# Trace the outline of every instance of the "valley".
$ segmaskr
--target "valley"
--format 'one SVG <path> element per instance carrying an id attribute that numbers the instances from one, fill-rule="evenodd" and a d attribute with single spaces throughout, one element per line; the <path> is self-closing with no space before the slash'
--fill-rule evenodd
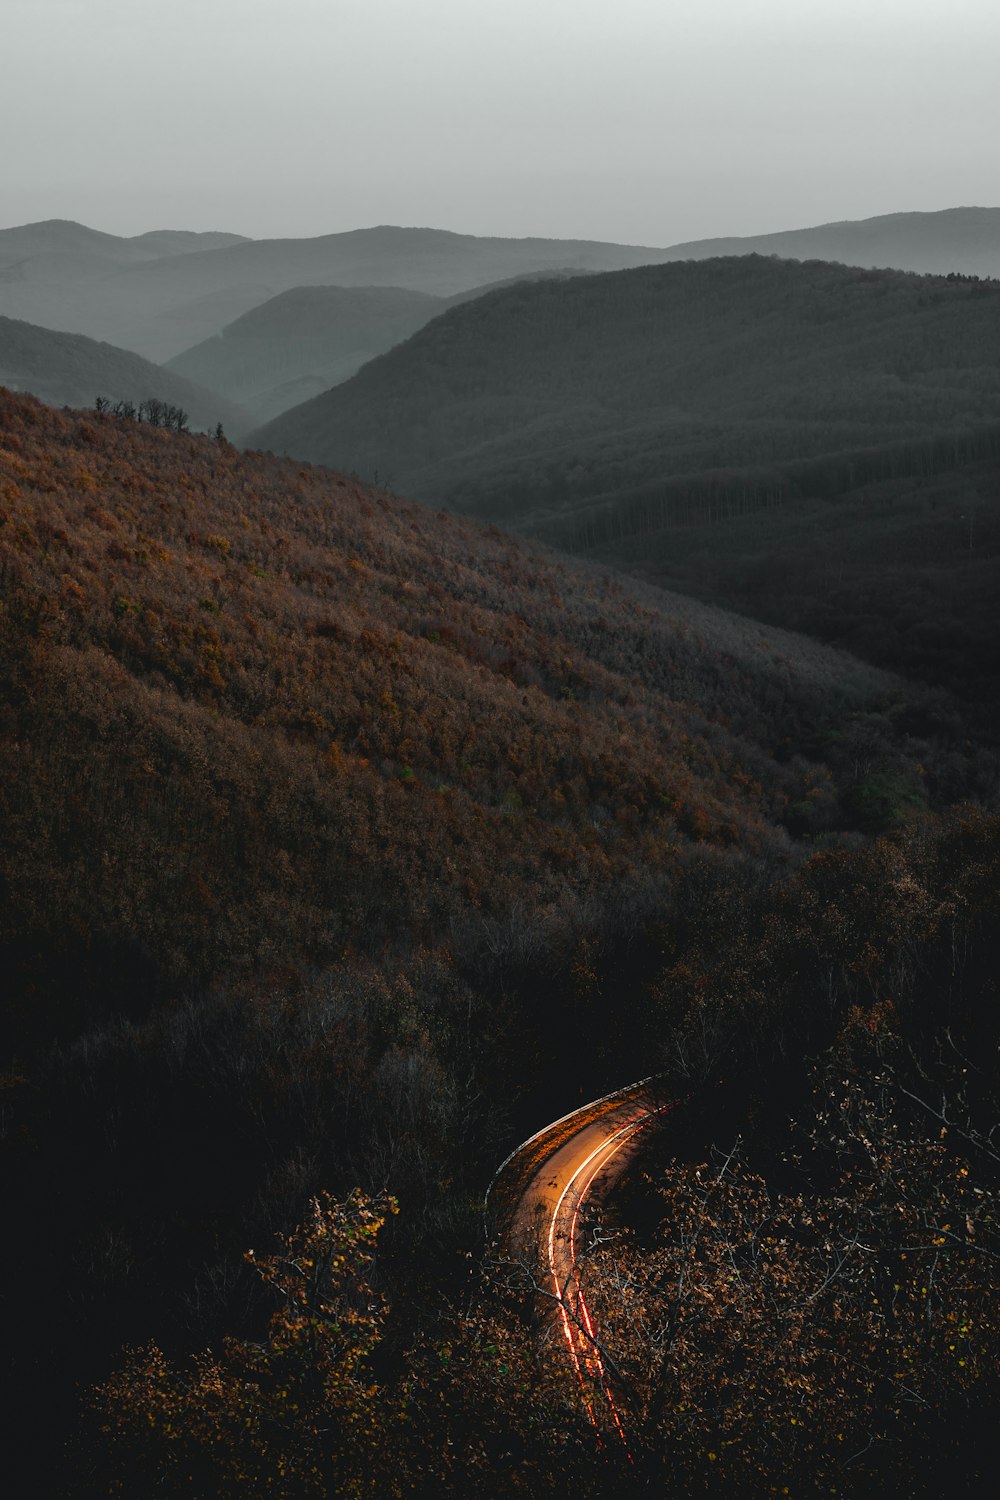
<path id="1" fill-rule="evenodd" d="M 538 1496 L 615 1500 L 640 1494 L 978 1494 L 989 1480 L 997 1376 L 997 978 L 1000 949 L 996 605 L 1000 580 L 1000 286 L 986 279 L 995 211 L 953 211 L 799 230 L 771 241 L 649 249 L 593 241 L 500 239 L 385 228 L 292 241 L 164 233 L 125 239 L 58 222 L 0 231 L 0 329 L 0 945 L 5 1196 L 19 1231 L 0 1244 L 15 1425 L 27 1435 L 41 1410 L 52 1441 L 26 1444 L 19 1492 L 73 1496 Z"/>

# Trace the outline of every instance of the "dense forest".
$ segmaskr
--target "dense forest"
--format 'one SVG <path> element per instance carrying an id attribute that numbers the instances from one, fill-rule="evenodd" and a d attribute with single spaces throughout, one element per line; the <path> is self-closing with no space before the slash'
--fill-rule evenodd
<path id="1" fill-rule="evenodd" d="M 20 1493 L 135 1496 L 745 1493 L 926 1494 L 985 1482 L 997 1368 L 996 978 L 1000 953 L 998 758 L 940 685 L 916 684 L 829 647 L 320 469 L 98 412 L 60 412 L 0 391 L 1 958 L 5 974 L 3 1152 L 12 1225 L 2 1247 L 12 1414 L 27 1433 L 45 1411 L 47 1442 L 28 1444 Z M 498 1161 L 522 1137 L 576 1102 L 654 1070 L 683 1102 L 595 1238 L 587 1269 L 629 1401 L 630 1457 L 597 1444 L 559 1360 L 525 1315 L 524 1286 L 483 1239 L 482 1195 Z"/>
<path id="2" fill-rule="evenodd" d="M 552 540 L 630 568 L 665 585 L 819 638 L 908 677 L 947 687 L 961 700 L 963 714 L 972 731 L 996 737 L 1000 704 L 1000 661 L 996 631 L 997 600 L 1000 596 L 1000 426 L 958 442 L 929 439 L 800 467 L 797 475 L 764 475 L 756 504 L 751 500 L 753 476 L 702 476 L 675 490 L 669 506 L 635 504 L 628 514 L 605 512 L 546 529 Z M 982 457 L 955 461 L 978 448 Z"/>
<path id="3" fill-rule="evenodd" d="M 655 266 L 511 288 L 454 309 L 335 389 L 252 433 L 249 443 L 371 476 L 376 472 L 401 493 L 522 528 L 572 521 L 576 512 L 601 507 L 613 513 L 660 498 L 667 481 L 720 470 L 760 470 L 947 432 L 957 440 L 997 422 L 1000 382 L 996 353 L 1000 316 L 1000 283 L 747 257 Z"/>

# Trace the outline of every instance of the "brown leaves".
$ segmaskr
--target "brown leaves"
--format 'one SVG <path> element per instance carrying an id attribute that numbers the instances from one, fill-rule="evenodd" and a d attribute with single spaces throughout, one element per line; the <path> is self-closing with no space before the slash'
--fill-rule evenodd
<path id="1" fill-rule="evenodd" d="M 842 1483 L 841 1461 L 874 1445 L 905 1463 L 929 1413 L 975 1405 L 1000 1377 L 1000 1249 L 996 1191 L 976 1181 L 972 1166 L 927 1132 L 889 1076 L 848 1075 L 842 1055 L 818 1081 L 811 1167 L 817 1185 L 795 1192 L 778 1190 L 742 1163 L 737 1151 L 724 1160 L 668 1168 L 656 1178 L 663 1216 L 651 1248 L 625 1237 L 604 1245 L 588 1260 L 585 1285 L 603 1335 L 629 1377 L 634 1438 L 653 1459 L 670 1453 L 673 1470 L 695 1488 L 709 1448 L 727 1483 L 740 1491 L 766 1481 L 813 1488 Z M 863 1465 L 851 1471 L 857 1487 L 867 1471 Z"/>
<path id="2" fill-rule="evenodd" d="M 257 1491 L 278 1497 L 345 1495 L 378 1497 L 399 1494 L 399 1478 L 391 1459 L 391 1432 L 403 1419 L 400 1391 L 381 1387 L 368 1366 L 379 1341 L 385 1308 L 367 1280 L 384 1218 L 397 1210 L 391 1199 L 372 1200 L 357 1192 L 339 1203 L 326 1194 L 311 1200 L 304 1223 L 280 1239 L 277 1253 L 259 1258 L 250 1250 L 246 1257 L 275 1295 L 277 1305 L 266 1336 L 258 1342 L 228 1339 L 221 1354 L 204 1353 L 185 1368 L 173 1367 L 155 1345 L 129 1354 L 123 1368 L 95 1392 L 94 1399 L 109 1447 L 119 1492 L 129 1496 L 140 1481 L 146 1494 L 165 1495 L 185 1489 L 184 1473 L 197 1482 L 191 1492 L 238 1496 Z"/>

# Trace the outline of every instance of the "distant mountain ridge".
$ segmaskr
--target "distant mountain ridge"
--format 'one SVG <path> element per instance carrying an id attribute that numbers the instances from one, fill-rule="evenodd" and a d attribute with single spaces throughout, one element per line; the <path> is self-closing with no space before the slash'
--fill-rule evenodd
<path id="1" fill-rule="evenodd" d="M 71 220 L 53 219 L 0 230 L 0 265 L 7 266 L 22 258 L 40 255 L 84 254 L 114 260 L 134 262 L 202 250 L 218 249 L 242 242 L 245 237 L 232 233 L 179 230 L 157 230 L 130 237 L 119 236 L 91 228 Z"/>
<path id="2" fill-rule="evenodd" d="M 243 313 L 219 333 L 170 360 L 168 368 L 240 403 L 262 423 L 346 380 L 370 360 L 398 344 L 448 308 L 498 288 L 496 283 L 447 298 L 399 287 L 306 286 L 293 288 Z M 537 272 L 535 276 L 562 279 L 575 273 L 562 270 Z M 536 277 L 513 277 L 499 286 Z"/>
<path id="3" fill-rule="evenodd" d="M 260 422 L 271 418 L 348 378 L 370 359 L 403 340 L 448 306 L 444 299 L 405 288 L 310 286 L 293 288 L 242 314 L 219 333 L 168 361 L 170 370 L 221 392 L 246 406 Z"/>
<path id="4" fill-rule="evenodd" d="M 561 269 L 589 273 L 729 254 L 759 253 L 925 272 L 1000 276 L 1000 207 L 894 214 L 749 237 L 692 241 L 659 248 L 586 240 L 480 237 L 438 229 L 384 225 L 307 238 L 248 239 L 235 234 L 160 230 L 129 238 L 111 235 L 69 221 L 55 220 L 0 230 L 0 314 L 109 341 L 162 363 L 217 334 L 237 316 L 292 288 L 313 285 L 397 287 L 447 297 L 516 277 Z"/>
<path id="5" fill-rule="evenodd" d="M 246 413 L 223 397 L 126 350 L 79 335 L 54 331 L 0 316 L 0 386 L 32 394 L 54 406 L 90 407 L 98 395 L 117 401 L 129 401 L 136 405 L 152 397 L 182 408 L 188 413 L 193 427 L 210 430 L 220 421 L 231 438 L 239 438 L 249 424 Z"/>
<path id="6" fill-rule="evenodd" d="M 963 207 L 931 212 L 902 212 L 856 221 L 839 221 L 808 228 L 751 236 L 714 238 L 671 245 L 671 258 L 696 259 L 754 253 L 800 259 L 817 259 L 870 267 L 885 267 L 934 274 L 960 273 L 993 277 L 1000 276 L 1000 208 Z"/>
<path id="7" fill-rule="evenodd" d="M 306 285 L 396 287 L 447 297 L 518 276 L 563 269 L 594 272 L 667 259 L 667 252 L 652 248 L 589 241 L 485 238 L 439 230 L 384 226 L 304 239 L 240 241 L 202 248 L 168 246 L 167 253 L 149 257 L 141 246 L 71 225 L 56 233 L 51 226 L 25 226 L 43 236 L 31 255 L 18 246 L 18 230 L 0 232 L 12 236 L 7 257 L 0 237 L 0 314 L 108 340 L 163 363 L 218 332 L 236 316 L 282 292 Z"/>

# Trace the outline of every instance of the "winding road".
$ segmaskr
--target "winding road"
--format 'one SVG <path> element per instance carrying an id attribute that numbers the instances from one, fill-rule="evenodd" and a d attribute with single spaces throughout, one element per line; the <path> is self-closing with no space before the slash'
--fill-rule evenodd
<path id="1" fill-rule="evenodd" d="M 614 1388 L 587 1303 L 577 1277 L 583 1210 L 587 1201 L 607 1192 L 632 1158 L 639 1133 L 670 1108 L 655 1092 L 654 1080 L 648 1079 L 587 1105 L 552 1124 L 519 1147 L 504 1164 L 500 1173 L 521 1172 L 524 1180 L 502 1241 L 508 1256 L 530 1271 L 541 1299 L 551 1305 L 556 1326 L 566 1344 L 568 1361 L 575 1372 L 590 1420 L 600 1430 L 612 1429 L 628 1449 Z"/>

